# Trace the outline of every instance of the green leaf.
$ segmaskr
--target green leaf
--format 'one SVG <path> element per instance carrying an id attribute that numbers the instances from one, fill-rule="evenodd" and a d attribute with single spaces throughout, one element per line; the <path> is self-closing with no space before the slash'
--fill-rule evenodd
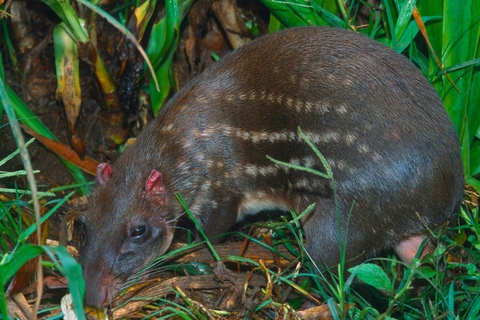
<path id="1" fill-rule="evenodd" d="M 282 24 L 288 27 L 306 26 L 325 24 L 325 23 L 322 24 L 320 20 L 309 2 L 303 0 L 291 1 L 262 0 L 260 0 Z"/>
<path id="2" fill-rule="evenodd" d="M 415 7 L 417 1 L 415 0 L 411 0 L 409 1 L 404 1 L 402 6 L 401 6 L 399 14 L 395 28 L 395 32 L 399 41 L 401 37 L 409 24 L 409 23 L 412 18 L 412 14 Z M 398 42 L 401 43 L 400 41 Z"/>
<path id="3" fill-rule="evenodd" d="M 79 19 L 77 15 L 71 6 L 69 1 L 61 0 L 43 0 L 43 2 L 49 6 L 61 19 L 64 22 L 68 29 L 68 31 L 75 40 L 84 43 L 90 41 L 85 30 L 82 26 Z"/>
<path id="4" fill-rule="evenodd" d="M 147 51 L 147 55 L 154 65 L 155 74 L 159 83 L 160 91 L 157 90 L 151 78 L 149 86 L 152 108 L 155 116 L 168 96 L 172 87 L 171 74 L 173 66 L 173 57 L 177 47 L 179 34 L 179 27 L 194 0 L 171 0 L 166 2 L 166 15 L 157 23 L 153 25 Z"/>
<path id="5" fill-rule="evenodd" d="M 75 313 L 79 319 L 85 319 L 83 309 L 83 300 L 85 289 L 85 285 L 80 264 L 69 254 L 67 249 L 63 246 L 53 247 L 45 247 L 44 245 L 44 249 L 47 253 L 49 249 L 54 252 L 60 260 L 62 273 L 66 276 L 69 288 L 72 298 L 74 305 L 74 309 Z"/>
<path id="6" fill-rule="evenodd" d="M 436 270 L 435 270 L 430 267 L 426 266 L 424 267 L 419 267 L 418 270 L 417 277 L 425 279 L 428 279 L 433 277 L 437 274 Z"/>
<path id="7" fill-rule="evenodd" d="M 468 177 L 465 179 L 465 183 L 472 186 L 476 189 L 477 192 L 480 192 L 480 181 L 472 177 Z"/>
<path id="8" fill-rule="evenodd" d="M 480 173 L 480 140 L 475 140 L 470 150 L 470 173 L 472 176 Z"/>
<path id="9" fill-rule="evenodd" d="M 5 286 L 8 280 L 10 280 L 20 267 L 24 265 L 28 261 L 43 253 L 43 249 L 39 246 L 33 245 L 23 245 L 17 249 L 14 253 L 6 256 L 5 259 L 0 262 L 0 274 L 2 275 L 0 278 L 0 284 L 3 288 Z"/>
<path id="10" fill-rule="evenodd" d="M 387 0 L 383 2 L 385 6 L 385 8 L 387 15 L 387 20 L 388 28 L 390 32 L 390 36 L 392 47 L 397 53 L 399 49 L 397 43 L 397 36 L 395 32 L 395 27 L 394 29 L 395 23 L 394 18 L 392 5 L 390 0 Z"/>
<path id="11" fill-rule="evenodd" d="M 446 1 L 444 9 L 443 31 L 442 44 L 442 63 L 444 67 L 450 67 L 479 57 L 478 52 L 478 47 L 480 35 L 480 25 L 479 21 L 480 5 L 480 0 L 466 0 L 460 5 L 453 1 Z M 466 141 L 472 141 L 478 127 L 480 115 L 479 101 L 478 86 L 478 74 L 473 77 L 473 69 L 467 72 L 461 70 L 449 73 L 450 78 L 454 81 L 456 88 L 454 88 L 447 78 L 443 75 L 444 89 L 442 93 L 444 105 L 452 120 L 456 129 L 460 137 L 469 131 Z"/>
<path id="12" fill-rule="evenodd" d="M 364 282 L 380 290 L 385 290 L 391 292 L 393 288 L 392 284 L 387 274 L 377 265 L 368 263 L 364 263 L 360 265 L 349 269 L 348 272 L 355 273 L 358 278 Z"/>

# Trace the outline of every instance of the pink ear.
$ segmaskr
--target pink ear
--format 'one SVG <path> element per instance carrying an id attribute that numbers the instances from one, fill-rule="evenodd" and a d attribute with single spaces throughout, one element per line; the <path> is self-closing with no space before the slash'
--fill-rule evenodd
<path id="1" fill-rule="evenodd" d="M 113 175 L 113 170 L 109 164 L 105 163 L 101 163 L 97 168 L 96 181 L 98 185 L 102 185 L 106 183 L 110 180 Z"/>
<path id="2" fill-rule="evenodd" d="M 147 180 L 145 190 L 147 193 L 154 194 L 161 194 L 165 193 L 165 189 L 163 185 L 161 173 L 156 170 L 153 170 Z"/>

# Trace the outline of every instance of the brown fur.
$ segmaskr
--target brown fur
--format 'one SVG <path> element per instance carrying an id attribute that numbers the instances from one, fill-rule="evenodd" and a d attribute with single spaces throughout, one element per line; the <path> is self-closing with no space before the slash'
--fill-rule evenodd
<path id="1" fill-rule="evenodd" d="M 252 214 L 263 209 L 290 209 L 301 212 L 315 202 L 315 211 L 303 220 L 307 241 L 307 250 L 319 266 L 332 266 L 340 262 L 339 238 L 347 237 L 346 257 L 358 261 L 386 248 L 399 247 L 399 252 L 411 255 L 411 246 L 401 247 L 403 240 L 415 245 L 417 237 L 428 233 L 424 225 L 433 230 L 450 217 L 460 204 L 463 187 L 463 171 L 457 135 L 437 94 L 424 77 L 406 58 L 383 45 L 354 32 L 323 27 L 307 27 L 288 30 L 265 36 L 231 53 L 195 79 L 173 97 L 135 143 L 113 166 L 113 175 L 102 166 L 98 180 L 102 183 L 91 197 L 91 208 L 85 217 L 86 235 L 81 261 L 86 282 L 86 303 L 96 306 L 108 303 L 128 276 L 139 271 L 168 249 L 177 217 L 184 213 L 174 196 L 179 191 L 209 237 L 226 232 L 246 214 Z M 325 172 L 320 161 L 298 134 L 299 126 L 325 157 L 332 168 L 337 199 L 335 205 L 332 181 L 304 172 L 276 165 L 265 156 Z M 351 214 L 347 231 L 347 221 L 351 207 Z M 337 218 L 341 224 L 338 235 Z"/>

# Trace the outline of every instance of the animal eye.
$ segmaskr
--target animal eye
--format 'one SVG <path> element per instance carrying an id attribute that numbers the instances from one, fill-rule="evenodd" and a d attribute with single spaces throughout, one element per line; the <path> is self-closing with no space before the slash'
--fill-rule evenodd
<path id="1" fill-rule="evenodd" d="M 137 227 L 133 229 L 130 235 L 133 238 L 138 238 L 142 236 L 145 232 L 146 231 L 146 227 L 143 225 L 138 227 Z"/>
<path id="2" fill-rule="evenodd" d="M 86 226 L 84 222 L 82 221 L 78 221 L 78 228 L 80 232 L 80 233 L 82 236 L 86 235 Z"/>
<path id="3" fill-rule="evenodd" d="M 80 218 L 81 219 L 76 219 L 74 223 L 75 225 L 75 227 L 78 232 L 79 239 L 80 243 L 80 246 L 84 246 L 85 244 L 87 234 L 87 230 L 86 225 L 84 220 Z"/>

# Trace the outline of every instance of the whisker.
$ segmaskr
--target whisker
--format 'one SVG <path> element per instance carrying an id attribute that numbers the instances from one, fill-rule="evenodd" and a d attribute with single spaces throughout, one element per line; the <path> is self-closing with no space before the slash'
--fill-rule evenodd
<path id="1" fill-rule="evenodd" d="M 166 224 L 171 223 L 178 220 L 180 218 L 186 214 L 186 211 L 183 212 L 183 213 L 177 216 L 170 220 L 166 221 L 168 223 Z"/>

